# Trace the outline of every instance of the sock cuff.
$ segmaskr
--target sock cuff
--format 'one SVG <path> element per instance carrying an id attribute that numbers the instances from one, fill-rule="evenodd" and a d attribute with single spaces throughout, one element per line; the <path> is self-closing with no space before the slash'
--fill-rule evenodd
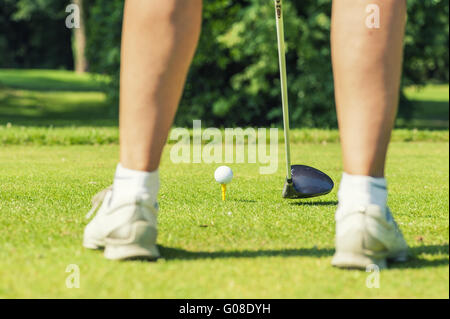
<path id="1" fill-rule="evenodd" d="M 346 210 L 351 210 L 362 206 L 366 206 L 370 204 L 378 205 L 382 209 L 386 209 L 387 197 L 387 186 L 386 179 L 360 175 L 350 175 L 352 174 L 343 173 L 338 193 L 339 203 L 339 208 Z"/>
<path id="2" fill-rule="evenodd" d="M 120 162 L 117 166 L 114 179 L 114 184 L 120 184 L 125 183 L 129 185 L 134 188 L 143 188 L 148 189 L 150 188 L 157 191 L 159 190 L 159 171 L 157 170 L 150 172 L 130 169 L 123 167 Z"/>
<path id="3" fill-rule="evenodd" d="M 383 177 L 376 177 L 360 175 L 354 175 L 343 172 L 342 177 L 341 184 L 343 184 L 343 182 L 351 184 L 354 187 L 362 186 L 367 185 L 371 185 L 376 187 L 387 188 L 387 182 L 385 178 Z"/>
<path id="4" fill-rule="evenodd" d="M 116 168 L 116 174 L 133 174 L 148 175 L 152 175 L 158 174 L 158 169 L 154 171 L 150 172 L 147 171 L 135 170 L 127 168 L 126 168 L 120 163 L 119 162 Z"/>

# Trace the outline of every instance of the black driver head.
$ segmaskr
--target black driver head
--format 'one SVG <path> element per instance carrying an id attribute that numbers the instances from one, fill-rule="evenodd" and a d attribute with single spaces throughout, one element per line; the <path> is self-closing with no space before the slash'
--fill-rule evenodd
<path id="1" fill-rule="evenodd" d="M 295 199 L 302 198 L 309 198 L 327 194 L 334 188 L 334 184 L 331 178 L 324 173 L 312 167 L 301 165 L 292 165 L 291 170 L 292 176 L 291 180 L 286 180 L 283 190 L 283 198 Z"/>

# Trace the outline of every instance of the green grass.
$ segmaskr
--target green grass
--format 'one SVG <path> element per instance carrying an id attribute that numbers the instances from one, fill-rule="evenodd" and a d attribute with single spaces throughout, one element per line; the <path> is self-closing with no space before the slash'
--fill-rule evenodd
<path id="1" fill-rule="evenodd" d="M 404 92 L 406 97 L 411 101 L 411 106 L 413 109 L 412 119 L 406 121 L 405 119 L 399 118 L 397 122 L 400 126 L 422 128 L 444 128 L 448 129 L 449 125 L 449 85 L 428 85 L 423 87 L 419 87 L 413 86 L 406 88 Z"/>
<path id="2" fill-rule="evenodd" d="M 118 144 L 119 136 L 117 127 L 101 127 L 79 126 L 55 127 L 51 126 L 47 127 L 38 127 L 16 126 L 15 125 L 0 125 L 0 145 L 95 145 Z M 392 141 L 397 142 L 449 142 L 449 132 L 442 130 L 421 130 L 395 129 L 392 136 Z M 339 143 L 339 134 L 338 130 L 307 129 L 293 129 L 290 136 L 293 143 L 309 143 L 314 144 L 335 143 Z M 281 130 L 278 135 L 278 141 L 283 144 L 284 138 Z M 177 141 L 169 140 L 170 145 Z M 191 139 L 193 134 L 191 129 Z M 210 141 L 201 141 L 207 143 Z M 267 136 L 268 141 L 270 136 Z"/>
<path id="3" fill-rule="evenodd" d="M 86 74 L 82 75 L 67 71 L 43 70 L 16 70 L 0 69 L 0 125 L 9 123 L 25 126 L 78 126 L 82 125 L 95 127 L 104 126 L 118 126 L 113 110 L 109 107 L 107 99 L 101 88 L 107 82 L 107 78 L 96 75 Z"/>
<path id="4" fill-rule="evenodd" d="M 394 131 L 387 171 L 390 190 L 389 202 L 411 248 L 411 259 L 407 263 L 394 265 L 381 273 L 379 289 L 368 289 L 365 285 L 368 273 L 361 271 L 345 271 L 332 268 L 330 263 L 333 252 L 334 223 L 333 216 L 336 206 L 336 189 L 328 195 L 317 199 L 289 201 L 280 198 L 283 181 L 283 136 L 279 134 L 279 169 L 274 175 L 259 175 L 256 164 L 233 164 L 235 179 L 228 189 L 228 199 L 224 204 L 220 199 L 220 190 L 212 178 L 216 164 L 173 164 L 169 158 L 170 145 L 166 150 L 161 167 L 160 218 L 160 235 L 158 241 L 164 258 L 156 263 L 136 262 L 109 262 L 99 253 L 81 248 L 82 233 L 86 222 L 84 215 L 90 208 L 90 198 L 98 191 L 110 184 L 118 156 L 118 126 L 101 88 L 106 79 L 63 71 L 27 70 L 0 70 L 0 298 L 86 298 L 155 297 L 196 298 L 404 298 L 449 298 L 449 165 L 449 133 L 441 119 L 448 119 L 448 86 L 428 86 L 423 89 L 408 88 L 406 94 L 416 103 L 415 115 L 406 127 L 427 127 L 434 130 L 399 129 Z M 292 151 L 295 162 L 312 165 L 326 171 L 338 184 L 341 171 L 338 130 L 292 130 Z M 66 289 L 66 267 L 76 263 L 80 268 L 81 288 Z"/>
<path id="5" fill-rule="evenodd" d="M 85 213 L 89 210 L 91 196 L 111 183 L 118 152 L 117 145 L 89 146 L 4 146 L 0 152 L 0 297 L 113 298 L 124 297 L 167 298 L 398 298 L 449 298 L 449 199 L 448 143 L 402 143 L 391 145 L 387 175 L 390 187 L 389 202 L 411 248 L 411 261 L 380 272 L 380 289 L 368 289 L 365 284 L 368 273 L 361 271 L 348 271 L 331 268 L 330 263 L 333 252 L 334 223 L 333 214 L 336 207 L 336 188 L 331 194 L 317 199 L 285 201 L 280 195 L 283 182 L 283 146 L 279 147 L 280 167 L 275 175 L 259 175 L 256 164 L 234 164 L 235 179 L 229 187 L 228 199 L 224 204 L 220 198 L 220 189 L 213 179 L 213 172 L 217 165 L 201 164 L 173 164 L 169 158 L 169 148 L 165 152 L 161 168 L 160 219 L 160 234 L 158 242 L 165 258 L 156 263 L 138 262 L 113 262 L 105 260 L 100 252 L 86 250 L 81 247 Z M 341 169 L 339 144 L 295 144 L 292 148 L 295 161 L 316 166 L 330 174 L 335 181 L 339 183 Z M 80 268 L 80 289 L 68 289 L 65 285 L 68 264 L 77 264 Z"/>
<path id="6" fill-rule="evenodd" d="M 66 71 L 44 70 L 20 70 L 0 69 L 0 125 L 11 123 L 15 126 L 64 127 L 69 126 L 113 127 L 117 126 L 116 112 L 109 105 L 105 95 L 101 89 L 109 80 L 103 76 L 89 74 L 81 75 Z M 398 128 L 441 129 L 449 129 L 449 84 L 444 85 L 428 85 L 424 87 L 418 87 L 412 86 L 405 89 L 405 94 L 410 101 L 413 110 L 411 119 L 398 118 L 397 123 Z"/>
<path id="7" fill-rule="evenodd" d="M 94 76 L 90 74 L 77 74 L 71 71 L 57 70 L 28 70 L 6 69 L 0 69 L 0 82 L 3 86 L 11 88 L 33 91 L 41 91 L 45 92 L 60 91 L 82 92 L 91 91 L 99 91 L 104 83 L 106 83 L 107 78 L 99 75 Z"/>

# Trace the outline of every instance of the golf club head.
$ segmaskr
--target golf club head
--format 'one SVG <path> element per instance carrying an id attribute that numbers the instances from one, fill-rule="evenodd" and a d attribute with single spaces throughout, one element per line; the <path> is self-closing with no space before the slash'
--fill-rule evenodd
<path id="1" fill-rule="evenodd" d="M 292 176 L 291 180 L 286 180 L 283 190 L 282 196 L 289 199 L 308 198 L 315 197 L 327 194 L 334 188 L 334 184 L 331 178 L 327 175 L 319 170 L 315 169 L 315 168 L 303 165 L 292 165 L 291 170 Z"/>

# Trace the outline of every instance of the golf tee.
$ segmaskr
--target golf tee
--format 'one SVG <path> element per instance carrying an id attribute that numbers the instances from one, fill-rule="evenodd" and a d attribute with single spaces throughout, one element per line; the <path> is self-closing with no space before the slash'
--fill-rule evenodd
<path id="1" fill-rule="evenodd" d="M 222 200 L 225 201 L 226 195 L 226 184 L 221 184 L 222 196 Z"/>

